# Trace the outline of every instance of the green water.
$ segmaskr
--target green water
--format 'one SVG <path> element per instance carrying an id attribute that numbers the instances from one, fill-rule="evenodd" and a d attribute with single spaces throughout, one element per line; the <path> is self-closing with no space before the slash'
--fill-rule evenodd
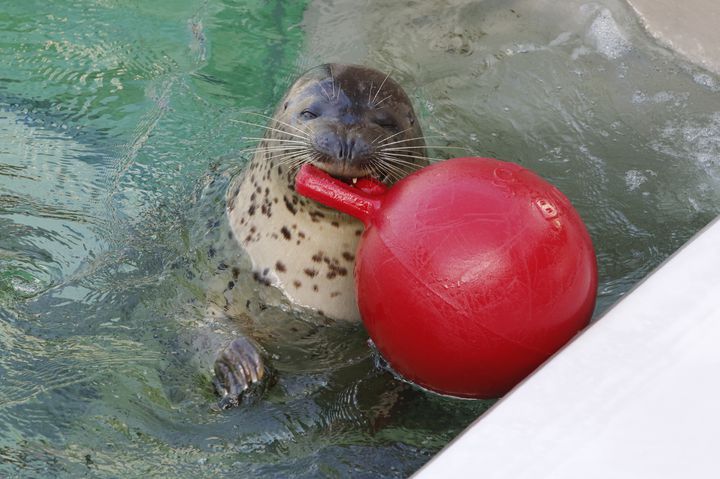
<path id="1" fill-rule="evenodd" d="M 205 286 L 218 271 L 210 250 L 222 239 L 224 189 L 231 175 L 243 169 L 243 137 L 258 133 L 232 120 L 247 119 L 246 112 L 270 113 L 293 77 L 310 65 L 328 60 L 365 63 L 392 71 L 416 101 L 427 133 L 441 136 L 430 143 L 464 146 L 479 154 L 517 161 L 557 184 L 575 203 L 588 225 L 598 252 L 601 284 L 597 316 L 720 212 L 720 79 L 679 60 L 647 39 L 622 2 L 446 2 L 330 1 L 80 1 L 6 1 L 0 9 L 0 477 L 404 477 L 412 473 L 489 406 L 489 402 L 452 400 L 409 389 L 376 367 L 361 327 L 319 327 L 311 315 L 274 306 L 257 313 L 262 321 L 297 321 L 303 334 L 270 344 L 279 381 L 259 400 L 240 409 L 215 413 L 209 378 L 190 363 L 183 339 L 189 324 L 202 318 Z M 249 298 L 258 294 L 250 280 L 242 282 Z"/>

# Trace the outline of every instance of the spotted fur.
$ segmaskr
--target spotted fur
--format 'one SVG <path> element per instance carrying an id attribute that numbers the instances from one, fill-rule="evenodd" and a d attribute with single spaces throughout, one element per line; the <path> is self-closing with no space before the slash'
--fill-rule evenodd
<path id="1" fill-rule="evenodd" d="M 252 259 L 256 280 L 279 287 L 295 304 L 318 310 L 330 318 L 352 320 L 360 319 L 355 300 L 353 273 L 355 253 L 364 226 L 358 220 L 300 196 L 294 190 L 295 175 L 300 162 L 288 162 L 281 159 L 298 155 L 298 130 L 308 131 L 313 140 L 329 128 L 343 128 L 353 135 L 365 135 L 368 144 L 375 138 L 391 138 L 413 149 L 408 150 L 417 160 L 411 158 L 403 163 L 423 165 L 425 156 L 423 138 L 408 97 L 396 83 L 378 71 L 362 67 L 337 65 L 324 65 L 300 78 L 291 88 L 277 110 L 264 139 L 260 144 L 243 176 L 237 179 L 228 191 L 227 212 L 234 235 Z M 299 116 L 310 105 L 316 105 L 318 101 L 324 102 L 322 107 L 331 109 L 330 119 L 324 122 L 304 122 Z M 347 164 L 310 150 L 308 156 L 313 163 L 331 173 L 347 169 Z M 337 126 L 340 115 L 355 115 L 354 126 Z M 393 116 L 394 128 L 379 121 L 389 122 L 388 116 Z M 376 173 L 381 168 L 369 167 L 370 172 Z M 393 172 L 409 170 L 396 167 Z"/>

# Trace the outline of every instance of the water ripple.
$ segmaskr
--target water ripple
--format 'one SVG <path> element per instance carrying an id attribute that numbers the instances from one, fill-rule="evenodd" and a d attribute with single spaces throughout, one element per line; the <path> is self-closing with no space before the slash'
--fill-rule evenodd
<path id="1" fill-rule="evenodd" d="M 228 241 L 223 199 L 230 177 L 242 170 L 247 159 L 237 154 L 248 132 L 232 121 L 247 110 L 270 113 L 292 77 L 302 69 L 327 60 L 363 63 L 391 71 L 417 103 L 425 131 L 479 155 L 500 157 L 530 167 L 560 187 L 580 210 L 596 243 L 601 276 L 599 312 L 607 308 L 718 212 L 718 81 L 652 46 L 621 1 L 517 2 L 416 2 L 412 5 L 375 0 L 358 9 L 355 0 L 313 1 L 307 11 L 305 2 L 196 0 L 143 2 L 76 0 L 72 2 L 5 2 L 0 19 L 0 280 L 0 476 L 203 477 L 238 475 L 265 477 L 406 477 L 492 403 L 441 398 L 409 386 L 375 366 L 362 328 L 329 324 L 319 316 L 294 310 L 276 293 L 262 293 L 249 271 L 249 262 Z M 229 283 L 218 271 L 224 254 L 241 267 L 233 290 L 248 327 L 265 348 L 278 376 L 261 398 L 233 411 L 216 412 L 208 371 L 191 365 L 182 338 L 203 316 L 209 283 Z"/>

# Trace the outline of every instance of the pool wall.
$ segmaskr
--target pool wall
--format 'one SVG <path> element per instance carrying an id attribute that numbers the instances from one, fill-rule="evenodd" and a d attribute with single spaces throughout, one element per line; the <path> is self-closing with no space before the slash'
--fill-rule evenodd
<path id="1" fill-rule="evenodd" d="M 720 267 L 720 220 L 716 220 L 646 279 L 605 315 L 491 409 L 417 474 L 416 478 L 444 477 L 524 478 L 713 477 L 720 466 L 717 435 L 720 425 L 717 403 L 720 385 L 717 379 L 720 368 Z"/>
<path id="2" fill-rule="evenodd" d="M 635 11 L 646 30 L 651 35 L 662 44 L 676 51 L 691 61 L 700 65 L 716 73 L 720 73 L 720 27 L 720 5 L 717 1 L 699 0 L 687 0 L 683 2 L 679 2 L 672 0 L 627 0 Z"/>

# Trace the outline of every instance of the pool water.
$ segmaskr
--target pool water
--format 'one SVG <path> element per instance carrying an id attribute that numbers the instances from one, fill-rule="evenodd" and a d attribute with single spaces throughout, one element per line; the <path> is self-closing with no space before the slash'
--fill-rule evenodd
<path id="1" fill-rule="evenodd" d="M 720 78 L 682 61 L 647 38 L 625 4 L 619 1 L 430 1 L 336 0 L 292 1 L 168 0 L 145 2 L 127 0 L 36 2 L 6 2 L 0 13 L 0 477 L 219 477 L 408 477 L 493 402 L 447 399 L 408 387 L 377 366 L 361 326 L 327 325 L 311 313 L 295 310 L 245 277 L 239 284 L 256 305 L 254 321 L 279 324 L 265 342 L 278 374 L 277 383 L 245 407 L 218 413 L 208 373 L 195 367 L 185 339 L 203 316 L 207 285 L 218 275 L 215 248 L 225 233 L 224 188 L 248 161 L 240 152 L 260 130 L 238 122 L 253 113 L 269 114 L 293 78 L 310 66 L 327 61 L 363 63 L 392 72 L 416 102 L 430 144 L 462 146 L 479 155 L 516 161 L 556 184 L 574 203 L 589 227 L 599 257 L 600 287 L 596 318 L 720 211 Z"/>

